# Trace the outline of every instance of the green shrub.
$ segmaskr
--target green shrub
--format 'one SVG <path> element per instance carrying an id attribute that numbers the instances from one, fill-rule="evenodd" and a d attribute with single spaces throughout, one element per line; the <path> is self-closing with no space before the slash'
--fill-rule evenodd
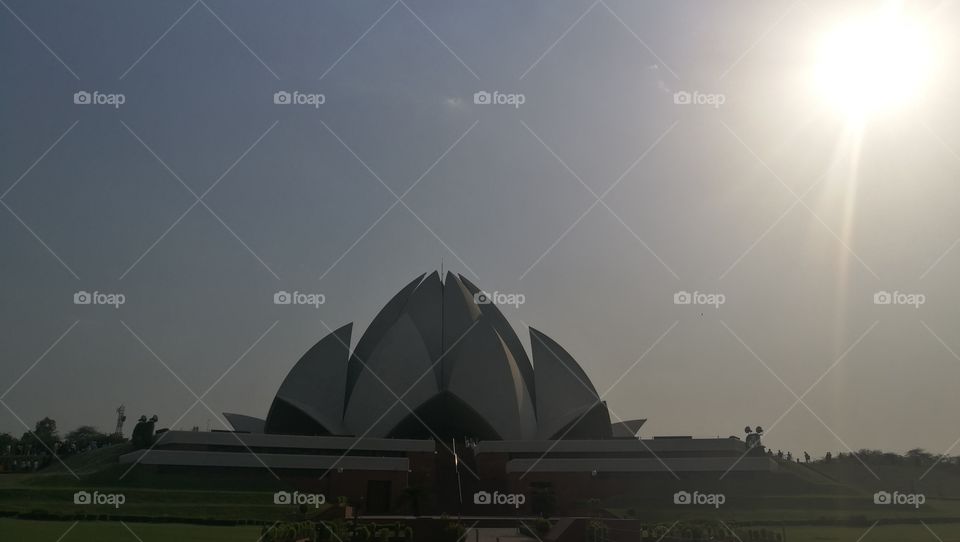
<path id="1" fill-rule="evenodd" d="M 272 526 L 264 526 L 261 530 L 261 536 L 260 540 L 263 542 L 295 542 L 303 540 L 307 540 L 313 542 L 317 542 L 317 534 L 315 526 L 312 522 L 299 522 L 295 523 L 279 523 Z"/>
<path id="2" fill-rule="evenodd" d="M 607 535 L 608 529 L 606 525 L 603 521 L 596 520 L 592 520 L 587 524 L 586 531 L 586 542 L 605 542 L 607 539 Z"/>
<path id="3" fill-rule="evenodd" d="M 465 537 L 466 529 L 461 523 L 454 521 L 450 521 L 444 528 L 441 537 L 441 542 L 459 542 Z"/>

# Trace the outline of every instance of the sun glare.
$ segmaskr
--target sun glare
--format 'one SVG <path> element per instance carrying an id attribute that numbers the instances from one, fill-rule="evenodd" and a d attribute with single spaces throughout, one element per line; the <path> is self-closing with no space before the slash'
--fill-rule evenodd
<path id="1" fill-rule="evenodd" d="M 859 117 L 908 105 L 918 100 L 930 78 L 934 52 L 929 34 L 920 23 L 891 12 L 880 14 L 839 25 L 824 36 L 819 46 L 814 79 L 819 91 L 827 101 L 847 115 Z"/>

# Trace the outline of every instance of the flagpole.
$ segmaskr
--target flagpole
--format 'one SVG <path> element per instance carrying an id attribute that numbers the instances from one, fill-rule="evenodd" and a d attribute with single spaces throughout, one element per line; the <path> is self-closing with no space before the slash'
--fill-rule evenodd
<path id="1" fill-rule="evenodd" d="M 462 498 L 462 488 L 461 479 L 459 471 L 459 460 L 456 449 L 456 442 L 455 438 L 452 438 L 453 450 L 454 454 L 455 468 L 457 478 L 458 486 L 458 496 L 460 507 L 460 514 L 462 517 L 462 507 L 463 503 Z"/>

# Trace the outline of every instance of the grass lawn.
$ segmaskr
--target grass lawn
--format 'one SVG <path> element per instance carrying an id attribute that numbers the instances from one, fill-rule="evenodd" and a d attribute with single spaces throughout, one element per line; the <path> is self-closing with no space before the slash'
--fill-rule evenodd
<path id="1" fill-rule="evenodd" d="M 131 450 L 130 445 L 118 445 L 67 458 L 67 466 L 79 476 L 79 481 L 62 465 L 56 462 L 38 473 L 0 474 L 0 511 L 20 513 L 39 511 L 62 516 L 71 516 L 75 514 L 140 516 L 209 519 L 246 519 L 268 521 L 293 521 L 301 518 L 295 507 L 284 507 L 273 504 L 273 493 L 278 490 L 278 482 L 265 470 L 241 473 L 199 476 L 188 473 L 159 473 L 151 468 L 137 468 L 128 473 L 128 466 L 117 463 L 119 456 Z M 73 503 L 73 493 L 78 490 L 120 493 L 126 496 L 126 503 L 118 509 L 108 506 L 78 506 Z M 310 510 L 311 516 L 327 508 L 323 506 L 318 510 Z"/>
<path id="2" fill-rule="evenodd" d="M 117 522 L 83 522 L 75 524 L 71 522 L 48 522 L 5 519 L 0 519 L 0 540 L 8 541 L 93 542 L 137 542 L 138 538 L 144 542 L 168 542 L 174 540 L 197 542 L 256 542 L 261 533 L 259 527 L 216 527 L 170 524 L 148 524 L 140 523 L 124 524 Z"/>
<path id="3" fill-rule="evenodd" d="M 24 513 L 37 510 L 63 516 L 71 516 L 75 514 L 135 516 L 209 519 L 249 519 L 267 521 L 289 521 L 301 518 L 295 506 L 278 506 L 273 504 L 273 493 L 254 492 L 131 489 L 127 488 L 95 488 L 104 493 L 117 492 L 125 495 L 127 502 L 118 508 L 106 505 L 92 505 L 78 506 L 73 503 L 73 488 L 0 487 L 0 510 L 11 512 Z M 325 505 L 317 509 L 310 509 L 308 514 L 312 516 L 326 509 L 330 505 Z"/>
<path id="4" fill-rule="evenodd" d="M 104 522 L 52 522 L 4 519 L 0 519 L 0 540 L 25 541 L 100 542 L 137 542 L 138 538 L 143 542 L 168 542 L 172 540 L 180 540 L 194 542 L 256 542 L 261 533 L 259 527 L 218 527 L 172 524 L 159 524 Z M 960 542 L 960 523 L 927 524 L 930 530 L 922 525 L 879 525 L 868 531 L 866 527 L 827 527 L 815 526 L 786 528 L 786 542 L 855 542 L 859 540 L 866 542 Z M 768 527 L 775 532 L 781 532 L 779 527 Z"/>
<path id="5" fill-rule="evenodd" d="M 867 533 L 867 527 L 862 528 L 844 527 L 786 527 L 786 542 L 855 542 L 862 539 L 863 542 L 955 542 L 960 540 L 960 524 L 945 523 L 943 524 L 928 524 L 929 530 L 922 525 L 878 525 Z M 780 532 L 778 528 L 770 528 L 776 532 Z"/>
<path id="6" fill-rule="evenodd" d="M 944 539 L 960 542 L 960 528 L 944 521 L 960 519 L 960 467 L 952 464 L 938 465 L 929 477 L 923 478 L 926 469 L 915 465 L 874 465 L 880 483 L 860 463 L 849 461 L 804 465 L 783 463 L 776 472 L 720 478 L 716 473 L 685 473 L 681 481 L 666 474 L 648 477 L 627 494 L 605 500 L 602 507 L 617 517 L 630 517 L 652 522 L 719 519 L 730 522 L 774 522 L 782 521 L 824 523 L 831 519 L 846 525 L 868 524 L 876 519 L 943 521 Z M 118 464 L 119 455 L 130 450 L 129 445 L 119 445 L 68 458 L 66 465 L 80 477 L 79 481 L 62 465 L 56 463 L 38 473 L 0 475 L 0 511 L 21 514 L 37 511 L 62 517 L 84 517 L 84 521 L 103 520 L 115 516 L 185 519 L 237 519 L 268 522 L 302 520 L 296 507 L 274 505 L 273 492 L 283 488 L 266 470 L 254 469 L 243 473 L 170 471 L 141 466 L 127 472 L 129 466 Z M 878 489 L 904 491 L 922 489 L 928 492 L 926 503 L 918 509 L 907 506 L 876 506 L 872 494 Z M 126 503 L 118 509 L 105 506 L 78 506 L 73 504 L 73 493 L 78 490 L 125 494 Z M 707 493 L 723 493 L 727 500 L 721 507 L 673 505 L 672 495 L 678 490 L 695 490 Z M 848 528 L 810 527 L 811 531 L 797 530 L 799 540 L 841 540 L 849 533 Z M 883 533 L 906 529 L 911 532 L 909 539 L 936 540 L 922 525 L 882 526 Z M 308 518 L 323 516 L 328 505 L 308 511 Z M 587 514 L 590 506 L 583 502 L 578 513 Z M 841 537 L 814 534 L 841 532 Z M 146 524 L 148 529 L 165 527 Z M 881 531 L 870 534 L 869 542 Z"/>

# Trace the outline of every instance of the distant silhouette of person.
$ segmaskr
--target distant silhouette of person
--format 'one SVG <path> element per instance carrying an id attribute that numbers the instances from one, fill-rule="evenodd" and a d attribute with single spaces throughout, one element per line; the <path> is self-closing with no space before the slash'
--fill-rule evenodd
<path id="1" fill-rule="evenodd" d="M 156 414 L 149 419 L 142 415 L 135 426 L 131 436 L 131 441 L 136 449 L 147 448 L 153 444 L 155 429 L 155 425 L 158 420 Z"/>
<path id="2" fill-rule="evenodd" d="M 746 434 L 745 442 L 748 448 L 748 452 L 752 455 L 764 455 L 764 448 L 761 442 L 763 431 L 762 427 L 758 426 L 754 429 L 747 425 L 744 430 Z"/>

